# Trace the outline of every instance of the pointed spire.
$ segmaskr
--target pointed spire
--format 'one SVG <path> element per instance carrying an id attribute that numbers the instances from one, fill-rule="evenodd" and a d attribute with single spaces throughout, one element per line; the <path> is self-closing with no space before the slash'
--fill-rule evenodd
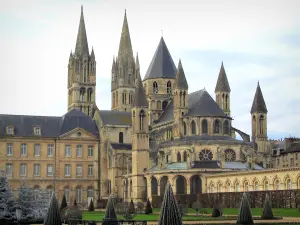
<path id="1" fill-rule="evenodd" d="M 156 78 L 175 78 L 176 76 L 177 70 L 173 60 L 164 40 L 162 36 L 159 43 L 159 44 L 153 57 L 149 67 L 146 73 L 144 80 Z"/>
<path id="2" fill-rule="evenodd" d="M 93 47 L 92 45 L 91 58 L 95 58 L 95 56 Z"/>
<path id="3" fill-rule="evenodd" d="M 259 82 L 258 81 L 257 87 L 254 98 L 250 113 L 251 113 L 251 114 L 255 112 L 260 113 L 266 113 L 268 112 L 263 96 L 260 86 Z"/>
<path id="4" fill-rule="evenodd" d="M 219 75 L 215 89 L 215 93 L 218 92 L 229 92 L 231 91 L 227 77 L 224 67 L 223 62 L 223 60 L 221 66 L 220 70 Z"/>
<path id="5" fill-rule="evenodd" d="M 148 107 L 148 103 L 145 92 L 144 88 L 143 88 L 141 79 L 140 75 L 138 75 L 136 80 L 136 84 L 135 95 L 133 105 L 136 107 Z"/>
<path id="6" fill-rule="evenodd" d="M 75 54 L 79 56 L 85 55 L 83 54 L 89 55 L 89 51 L 87 38 L 85 25 L 83 11 L 83 6 L 81 6 L 81 12 L 80 21 L 79 25 L 77 38 L 75 50 Z"/>
<path id="7" fill-rule="evenodd" d="M 129 57 L 133 59 L 133 54 L 131 42 L 129 30 L 127 18 L 126 9 L 125 11 L 123 25 L 122 30 L 120 42 L 119 46 L 118 57 L 119 60 L 126 60 L 127 57 Z"/>
<path id="8" fill-rule="evenodd" d="M 114 203 L 111 195 L 110 194 L 108 201 L 105 213 L 102 224 L 104 225 L 113 224 L 111 225 L 116 225 L 118 224 L 117 219 L 116 213 L 114 207 Z"/>
<path id="9" fill-rule="evenodd" d="M 136 55 L 136 64 L 135 62 L 136 69 L 140 69 L 139 59 L 138 56 L 138 52 Z"/>
<path id="10" fill-rule="evenodd" d="M 239 212 L 236 224 L 254 224 L 253 221 L 251 210 L 248 200 L 247 195 L 246 193 L 243 193 L 242 200 L 241 200 Z"/>
<path id="11" fill-rule="evenodd" d="M 55 198 L 55 193 L 53 193 L 52 196 L 51 200 L 46 217 L 44 221 L 44 225 L 61 225 L 62 223 L 59 209 L 56 197 Z"/>
<path id="12" fill-rule="evenodd" d="M 179 61 L 176 77 L 175 87 L 178 89 L 188 90 L 188 85 L 185 75 L 184 71 L 182 66 L 181 59 Z"/>
<path id="13" fill-rule="evenodd" d="M 112 70 L 116 69 L 115 68 L 115 56 L 113 56 Z"/>
<path id="14" fill-rule="evenodd" d="M 72 49 L 70 52 L 70 57 L 72 57 Z"/>
<path id="15" fill-rule="evenodd" d="M 166 187 L 163 200 L 161 207 L 160 215 L 158 223 L 158 225 L 180 225 L 184 224 L 182 222 L 181 214 L 180 212 L 176 201 L 172 190 L 171 184 L 168 182 L 166 186 Z"/>

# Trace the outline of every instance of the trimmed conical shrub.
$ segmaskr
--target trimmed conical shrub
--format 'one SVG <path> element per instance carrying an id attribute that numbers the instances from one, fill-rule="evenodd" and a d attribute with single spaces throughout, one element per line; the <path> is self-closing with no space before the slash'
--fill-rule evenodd
<path id="1" fill-rule="evenodd" d="M 93 200 L 91 199 L 88 209 L 88 211 L 94 211 L 94 207 Z"/>
<path id="2" fill-rule="evenodd" d="M 268 194 L 266 194 L 264 205 L 264 207 L 262 211 L 262 214 L 261 218 L 267 220 L 269 219 L 273 219 L 274 218 L 271 205 L 271 201 Z"/>
<path id="3" fill-rule="evenodd" d="M 44 225 L 62 225 L 61 217 L 60 212 L 58 205 L 57 200 L 55 196 L 55 192 L 54 194 L 53 192 L 51 200 L 46 217 L 44 221 Z"/>
<path id="4" fill-rule="evenodd" d="M 118 224 L 117 219 L 116 213 L 114 208 L 114 204 L 113 200 L 111 196 L 109 196 L 109 197 L 105 213 L 102 224 L 105 225 L 116 225 Z"/>
<path id="5" fill-rule="evenodd" d="M 214 204 L 212 212 L 212 217 L 218 217 L 222 216 L 222 205 L 220 201 L 218 200 L 220 199 L 215 199 L 214 202 Z"/>
<path id="6" fill-rule="evenodd" d="M 61 211 L 68 206 L 67 203 L 65 195 L 63 195 L 62 201 L 60 207 L 60 211 Z"/>
<path id="7" fill-rule="evenodd" d="M 158 225 L 183 225 L 180 211 L 172 190 L 171 184 L 168 182 L 166 186 L 166 187 L 163 200 L 161 207 L 160 216 L 158 223 Z"/>
<path id="8" fill-rule="evenodd" d="M 151 204 L 149 199 L 147 199 L 145 211 L 145 214 L 151 214 L 153 212 Z"/>
<path id="9" fill-rule="evenodd" d="M 249 225 L 254 224 L 252 216 L 251 210 L 246 193 L 243 193 L 242 199 L 240 205 L 239 214 L 237 220 L 237 224 L 241 224 L 239 225 L 245 224 Z"/>

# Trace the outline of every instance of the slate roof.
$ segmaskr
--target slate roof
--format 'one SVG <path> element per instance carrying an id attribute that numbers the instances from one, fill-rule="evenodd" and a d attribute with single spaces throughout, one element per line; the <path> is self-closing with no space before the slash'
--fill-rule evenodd
<path id="1" fill-rule="evenodd" d="M 130 112 L 119 111 L 109 110 L 99 110 L 99 113 L 103 123 L 103 125 L 127 125 L 131 126 L 132 122 L 132 118 L 131 117 L 132 113 Z"/>
<path id="2" fill-rule="evenodd" d="M 292 144 L 282 153 L 289 153 L 296 152 L 300 152 L 300 142 L 296 142 Z"/>
<path id="3" fill-rule="evenodd" d="M 76 128 L 81 128 L 94 135 L 98 137 L 99 136 L 97 127 L 95 122 L 90 117 L 78 110 L 73 109 L 61 117 L 36 116 L 18 115 L 8 115 L 4 114 L 0 115 L 0 136 L 6 135 L 6 127 L 10 125 L 14 126 L 14 136 L 25 137 L 29 137 L 33 136 L 33 126 L 40 126 L 42 132 L 41 136 L 44 137 L 54 138 L 66 133 Z"/>
<path id="4" fill-rule="evenodd" d="M 215 169 L 220 168 L 220 166 L 217 160 L 206 160 L 204 161 L 193 161 L 191 164 L 191 168 L 211 168 Z"/>
<path id="5" fill-rule="evenodd" d="M 253 101 L 253 102 L 250 113 L 251 113 L 251 114 L 255 112 L 260 113 L 266 113 L 268 112 L 263 96 L 259 83 L 259 81 L 257 87 L 255 94 Z"/>
<path id="6" fill-rule="evenodd" d="M 232 169 L 246 170 L 249 169 L 248 164 L 245 162 L 234 161 L 230 162 L 232 161 L 228 161 L 226 162 L 225 163 L 225 168 Z M 256 164 L 254 164 L 254 170 L 263 170 L 264 168 Z"/>
<path id="7" fill-rule="evenodd" d="M 203 89 L 192 93 L 188 95 L 188 112 L 185 116 L 192 116 L 213 117 L 224 117 L 229 118 L 218 105 L 205 89 Z M 154 122 L 157 124 L 168 121 L 173 121 L 174 119 L 173 111 L 174 107 L 173 102 L 172 100 L 165 109 L 159 118 Z"/>
<path id="8" fill-rule="evenodd" d="M 224 67 L 223 62 L 222 62 L 218 78 L 217 83 L 215 88 L 215 92 L 229 92 L 231 91 L 227 77 Z"/>
<path id="9" fill-rule="evenodd" d="M 123 144 L 119 143 L 111 143 L 112 148 L 114 148 L 116 150 L 132 150 L 132 144 L 127 144 L 121 143 Z"/>
<path id="10" fill-rule="evenodd" d="M 176 77 L 175 86 L 177 89 L 186 90 L 188 90 L 188 85 L 184 71 L 182 65 L 181 60 L 179 60 L 178 69 L 177 74 L 176 72 Z"/>
<path id="11" fill-rule="evenodd" d="M 207 117 L 211 116 L 216 117 L 228 117 L 218 105 L 205 89 L 204 89 L 192 93 L 188 95 L 188 111 L 187 116 L 200 116 Z"/>
<path id="12" fill-rule="evenodd" d="M 144 80 L 150 79 L 163 78 L 175 78 L 177 70 L 173 60 L 168 49 L 164 40 L 162 36 L 159 43 L 159 44 L 153 57 L 148 69 L 144 78 Z"/>
<path id="13" fill-rule="evenodd" d="M 136 87 L 134 95 L 133 104 L 136 107 L 147 107 L 148 109 L 148 102 L 146 96 L 145 91 L 142 85 L 141 77 L 138 75 L 136 83 Z"/>
<path id="14" fill-rule="evenodd" d="M 85 55 L 84 54 L 88 56 L 89 55 L 89 51 L 87 38 L 85 25 L 83 13 L 83 8 L 81 5 L 81 12 L 80 21 L 79 25 L 77 38 L 75 50 L 75 54 L 79 56 Z"/>

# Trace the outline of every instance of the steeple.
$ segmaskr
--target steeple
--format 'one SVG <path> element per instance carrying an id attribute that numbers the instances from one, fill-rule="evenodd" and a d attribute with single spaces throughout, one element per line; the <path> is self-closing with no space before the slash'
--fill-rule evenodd
<path id="1" fill-rule="evenodd" d="M 89 55 L 89 51 L 87 38 L 85 25 L 83 11 L 83 6 L 81 6 L 81 12 L 80 21 L 79 25 L 77 38 L 75 50 L 75 54 L 78 56 Z"/>
<path id="2" fill-rule="evenodd" d="M 93 59 L 95 59 L 95 56 L 93 47 L 92 46 L 91 57 Z"/>
<path id="3" fill-rule="evenodd" d="M 135 67 L 136 65 L 136 69 L 140 69 L 139 61 L 138 54 L 137 52 L 136 58 L 136 62 Z"/>
<path id="4" fill-rule="evenodd" d="M 258 81 L 257 87 L 254 98 L 250 113 L 252 114 L 253 113 L 266 113 L 268 112 L 263 96 L 259 83 Z"/>
<path id="5" fill-rule="evenodd" d="M 176 76 L 175 87 L 177 89 L 186 90 L 188 89 L 188 85 L 185 75 L 182 65 L 181 60 L 179 60 L 178 68 Z"/>
<path id="6" fill-rule="evenodd" d="M 146 96 L 145 91 L 142 85 L 141 77 L 139 76 L 138 75 L 136 82 L 136 87 L 134 101 L 133 103 L 134 107 L 148 107 L 148 102 Z"/>
<path id="7" fill-rule="evenodd" d="M 158 223 L 158 225 L 167 225 L 165 224 L 172 225 L 180 225 L 184 224 L 182 222 L 181 214 L 178 207 L 177 202 L 173 193 L 172 188 L 170 183 L 168 182 L 166 186 L 166 187 L 163 200 L 161 207 L 160 215 Z"/>
<path id="8" fill-rule="evenodd" d="M 132 60 L 133 58 L 133 53 L 130 36 L 128 24 L 126 10 L 125 11 L 125 12 L 122 29 L 121 37 L 119 47 L 118 56 L 118 60 L 125 60 L 125 62 L 128 60 L 126 60 L 129 56 Z"/>
<path id="9" fill-rule="evenodd" d="M 222 62 L 220 70 L 219 75 L 215 89 L 215 93 L 220 92 L 231 92 L 231 91 L 227 77 L 224 67 L 223 62 Z"/>

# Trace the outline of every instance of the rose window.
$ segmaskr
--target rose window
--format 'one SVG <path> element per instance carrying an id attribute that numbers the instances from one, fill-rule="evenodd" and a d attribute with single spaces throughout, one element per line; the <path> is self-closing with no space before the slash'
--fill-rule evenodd
<path id="1" fill-rule="evenodd" d="M 200 161 L 201 160 L 212 160 L 213 156 L 212 152 L 210 150 L 206 149 L 202 150 L 201 150 L 199 154 Z"/>
<path id="2" fill-rule="evenodd" d="M 231 149 L 227 149 L 226 151 L 225 149 L 225 161 L 235 161 L 236 159 L 236 155 L 235 151 Z"/>

